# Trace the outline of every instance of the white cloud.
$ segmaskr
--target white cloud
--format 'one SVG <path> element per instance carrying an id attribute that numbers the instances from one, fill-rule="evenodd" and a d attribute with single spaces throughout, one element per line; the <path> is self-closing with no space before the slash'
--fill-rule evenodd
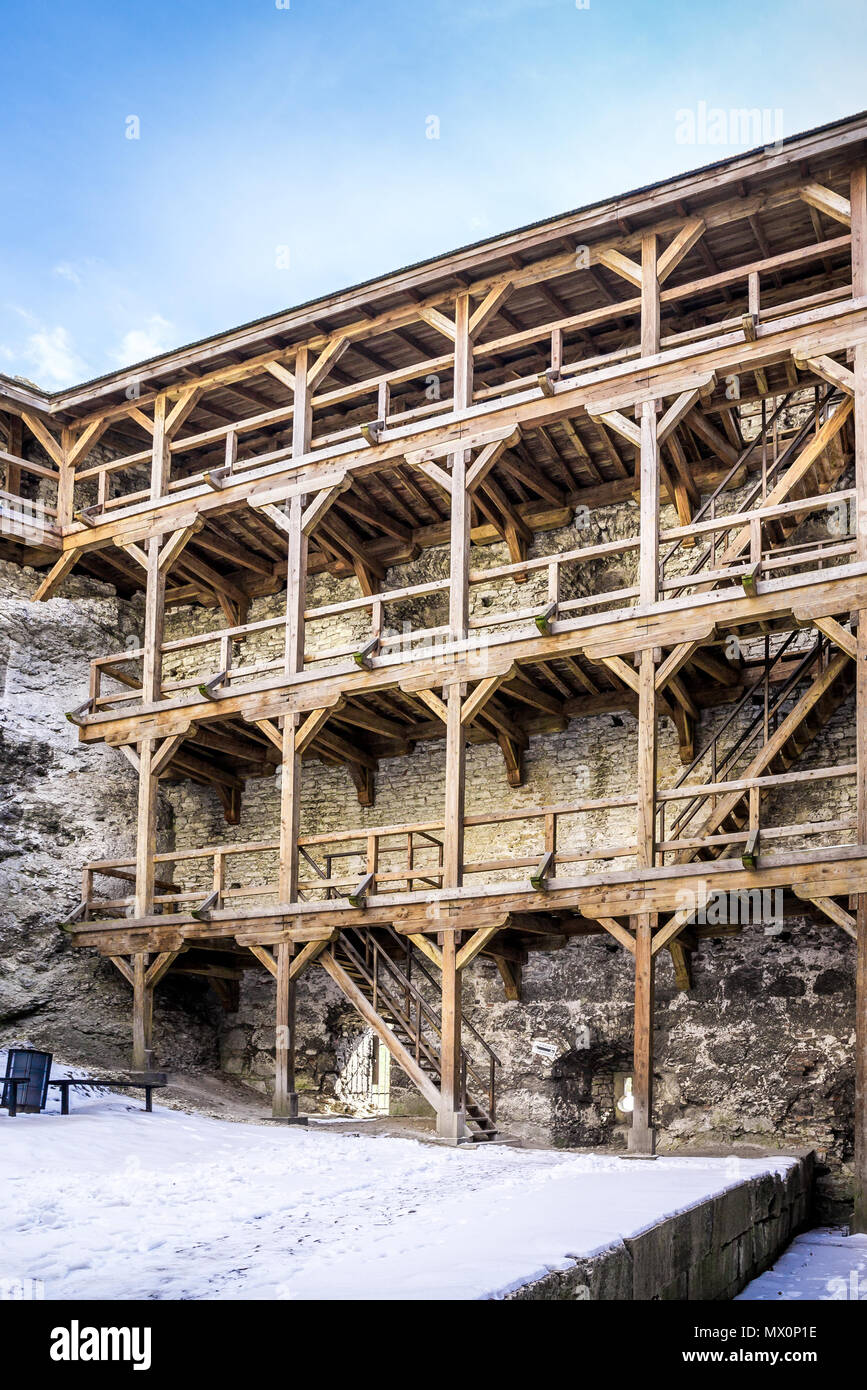
<path id="1" fill-rule="evenodd" d="M 82 277 L 72 264 L 68 262 L 62 262 L 53 267 L 53 274 L 68 281 L 77 286 L 81 285 L 82 281 Z"/>
<path id="2" fill-rule="evenodd" d="M 24 350 L 25 359 L 32 367 L 35 379 L 39 385 L 57 387 L 67 385 L 82 379 L 86 374 L 86 367 L 75 351 L 71 337 L 65 328 L 59 325 L 51 329 L 42 328 L 28 337 Z"/>
<path id="3" fill-rule="evenodd" d="M 175 331 L 172 324 L 159 314 L 153 314 L 145 322 L 143 327 L 128 330 L 122 337 L 119 347 L 112 355 L 114 359 L 119 365 L 124 366 L 147 359 L 172 346 Z"/>

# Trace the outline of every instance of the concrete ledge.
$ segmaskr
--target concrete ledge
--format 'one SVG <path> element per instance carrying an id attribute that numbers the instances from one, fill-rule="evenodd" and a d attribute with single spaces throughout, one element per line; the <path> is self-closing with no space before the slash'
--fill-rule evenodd
<path id="1" fill-rule="evenodd" d="M 727 1190 L 588 1257 L 578 1258 L 571 1268 L 549 1274 L 506 1295 L 509 1299 L 529 1300 L 649 1301 L 653 1300 L 698 1301 L 730 1300 L 769 1266 L 807 1222 L 810 1213 L 814 1155 L 810 1152 L 796 1155 L 796 1163 L 785 1173 L 769 1173 L 737 1183 Z"/>

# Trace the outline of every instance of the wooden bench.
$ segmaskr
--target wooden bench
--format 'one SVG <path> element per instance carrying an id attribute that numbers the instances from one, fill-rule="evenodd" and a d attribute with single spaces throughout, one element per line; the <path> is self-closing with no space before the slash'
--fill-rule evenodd
<path id="1" fill-rule="evenodd" d="M 145 1093 L 145 1112 L 152 1112 L 152 1091 L 168 1084 L 163 1080 L 141 1081 L 112 1081 L 98 1078 L 74 1077 L 72 1078 L 51 1079 L 47 1082 L 48 1087 L 58 1087 L 61 1092 L 61 1115 L 69 1114 L 69 1091 L 72 1086 L 83 1086 L 117 1090 L 128 1089 L 142 1089 Z M 18 1087 L 28 1085 L 28 1078 L 3 1078 L 0 1085 L 10 1087 L 8 1111 L 10 1117 L 18 1116 L 17 1103 Z"/>

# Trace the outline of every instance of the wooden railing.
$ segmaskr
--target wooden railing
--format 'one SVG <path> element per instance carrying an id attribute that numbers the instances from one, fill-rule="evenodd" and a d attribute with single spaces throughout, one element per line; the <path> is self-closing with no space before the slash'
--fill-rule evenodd
<path id="1" fill-rule="evenodd" d="M 313 910 L 324 900 L 342 898 L 353 901 L 365 879 L 363 898 L 403 893 L 434 892 L 442 887 L 444 822 L 430 821 L 368 828 L 342 828 L 301 837 L 298 844 L 303 875 L 299 884 L 299 899 Z M 520 850 L 465 861 L 464 880 L 467 886 L 510 880 L 529 891 L 543 891 L 551 879 L 574 881 L 576 867 L 614 860 L 635 861 L 636 839 L 632 815 L 627 829 L 608 839 L 595 823 L 576 834 L 575 818 L 636 809 L 636 795 L 624 794 L 544 807 L 530 807 L 464 817 L 465 841 L 476 830 L 514 827 L 521 837 Z M 156 883 L 155 908 L 163 914 L 194 911 L 209 897 L 214 912 L 255 899 L 278 902 L 278 839 L 161 852 L 154 856 Z M 725 777 L 693 782 L 686 780 L 657 792 L 660 855 L 688 849 L 735 847 L 746 844 L 754 827 L 711 835 L 688 835 L 696 811 L 737 790 L 753 796 L 758 807 L 765 792 L 803 784 L 855 778 L 854 763 L 747 778 Z M 124 913 L 133 903 L 132 893 L 110 898 L 95 895 L 94 879 L 134 882 L 135 861 L 125 859 L 91 861 L 82 871 L 82 914 Z M 783 839 L 806 840 L 816 835 L 841 834 L 855 831 L 854 815 L 760 828 L 763 842 Z M 238 861 L 255 855 L 265 877 L 227 887 L 227 877 L 245 878 Z M 675 821 L 674 833 L 665 834 L 666 807 L 687 807 Z"/>
<path id="2" fill-rule="evenodd" d="M 172 473 L 167 488 L 168 497 L 206 487 L 208 468 L 196 469 L 194 460 L 197 452 L 224 448 L 232 459 L 231 472 L 241 477 L 252 469 L 291 458 L 291 446 L 268 450 L 244 459 L 235 457 L 236 442 L 247 434 L 291 421 L 295 408 L 290 402 L 228 424 L 171 440 Z M 150 498 L 149 486 L 135 486 L 136 475 L 151 467 L 151 448 L 145 447 L 131 454 L 94 465 L 82 466 L 76 471 L 74 508 L 95 503 L 104 514 L 119 513 Z M 661 303 L 673 303 L 711 290 L 732 289 L 748 303 L 751 276 L 756 289 L 752 303 L 759 305 L 758 278 L 786 267 L 822 260 L 849 247 L 850 237 L 843 235 L 681 285 L 662 288 Z M 564 336 L 613 321 L 640 317 L 641 299 L 637 296 L 474 344 L 473 355 L 478 360 L 547 342 L 562 344 Z M 448 352 L 358 382 L 314 394 L 313 409 L 319 414 L 352 401 L 357 407 L 370 399 L 372 419 L 379 391 L 416 381 L 421 386 L 430 375 L 450 374 L 454 357 Z M 707 340 L 742 327 L 742 307 L 736 304 L 727 317 L 660 338 L 662 351 Z M 762 324 L 802 310 L 852 297 L 849 285 L 761 307 Z M 589 371 L 600 371 L 640 357 L 638 343 L 592 357 L 565 362 L 555 370 L 561 380 Z M 539 389 L 539 370 L 503 383 L 477 387 L 473 393 L 473 403 L 512 398 Z M 389 428 L 410 427 L 452 410 L 453 400 L 444 398 L 415 408 L 388 415 Z M 355 446 L 365 440 L 360 424 L 317 435 L 311 443 L 311 450 L 340 449 L 343 445 Z M 133 480 L 133 489 L 112 497 L 111 482 L 122 474 Z M 567 258 L 560 273 L 567 274 L 575 267 Z"/>
<path id="3" fill-rule="evenodd" d="M 703 587 L 730 584 L 746 587 L 805 566 L 817 569 L 848 562 L 857 548 L 849 516 L 855 490 L 847 488 L 773 505 L 760 505 L 660 531 L 660 541 L 676 548 L 684 539 L 710 540 L 688 571 L 667 576 L 662 567 L 662 598 L 680 597 Z M 389 633 L 384 624 L 389 607 L 419 597 L 447 593 L 450 581 L 443 579 L 306 610 L 309 633 L 304 669 L 321 670 L 329 664 L 356 661 L 364 665 L 400 652 L 406 660 L 429 660 L 436 652 L 436 641 L 448 641 L 448 624 Z M 558 631 L 558 625 L 599 608 L 627 613 L 639 594 L 634 585 L 572 598 L 560 598 L 571 568 L 638 551 L 638 537 L 627 538 L 469 573 L 470 586 L 494 589 L 501 580 L 542 578 L 547 582 L 534 601 L 516 609 L 494 608 L 470 617 L 469 630 L 483 634 L 492 628 Z M 238 652 L 250 639 L 285 631 L 285 618 L 280 616 L 164 642 L 161 658 L 201 654 L 196 670 L 183 678 L 162 680 L 163 699 L 208 686 L 211 699 L 285 670 L 283 656 L 260 660 L 238 659 Z M 91 661 L 90 712 L 114 709 L 126 712 L 141 701 L 141 647 L 101 656 Z M 837 534 L 796 545 L 778 544 L 767 535 L 774 521 L 799 519 L 834 508 L 838 509 Z M 315 624 L 335 621 L 358 614 L 369 615 L 369 622 L 356 637 L 318 650 L 315 642 Z M 750 541 L 743 554 L 721 567 L 716 556 L 728 536 L 749 527 Z"/>
<path id="4" fill-rule="evenodd" d="M 42 464 L 0 449 L 0 466 L 3 470 L 4 487 L 0 491 L 0 535 L 20 539 L 29 544 L 38 544 L 47 537 L 58 539 L 60 534 L 57 503 L 60 472 L 53 464 Z M 41 496 L 33 498 L 24 496 L 21 489 L 22 473 L 38 480 Z"/>

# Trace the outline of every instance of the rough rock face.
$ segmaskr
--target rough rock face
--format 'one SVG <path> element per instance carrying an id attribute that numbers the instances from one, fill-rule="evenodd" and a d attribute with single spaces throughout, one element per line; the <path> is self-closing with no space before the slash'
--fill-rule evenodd
<path id="1" fill-rule="evenodd" d="M 24 1039 L 86 1065 L 129 1066 L 131 1016 L 130 989 L 113 966 L 94 952 L 70 949 L 59 924 L 76 905 L 82 864 L 89 859 L 119 857 L 130 852 L 137 797 L 135 775 L 117 751 L 81 745 L 64 714 L 87 697 L 89 659 L 122 648 L 126 635 L 137 632 L 136 608 L 117 599 L 107 587 L 88 580 L 68 580 L 61 596 L 39 605 L 29 602 L 38 582 L 35 572 L 0 563 L 0 671 L 4 685 L 0 731 L 0 1043 Z M 156 1002 L 155 1023 L 163 1063 L 179 1067 L 217 1065 L 216 1009 L 207 990 L 197 983 L 167 981 Z M 171 815 L 167 803 L 160 816 L 164 827 Z"/>

